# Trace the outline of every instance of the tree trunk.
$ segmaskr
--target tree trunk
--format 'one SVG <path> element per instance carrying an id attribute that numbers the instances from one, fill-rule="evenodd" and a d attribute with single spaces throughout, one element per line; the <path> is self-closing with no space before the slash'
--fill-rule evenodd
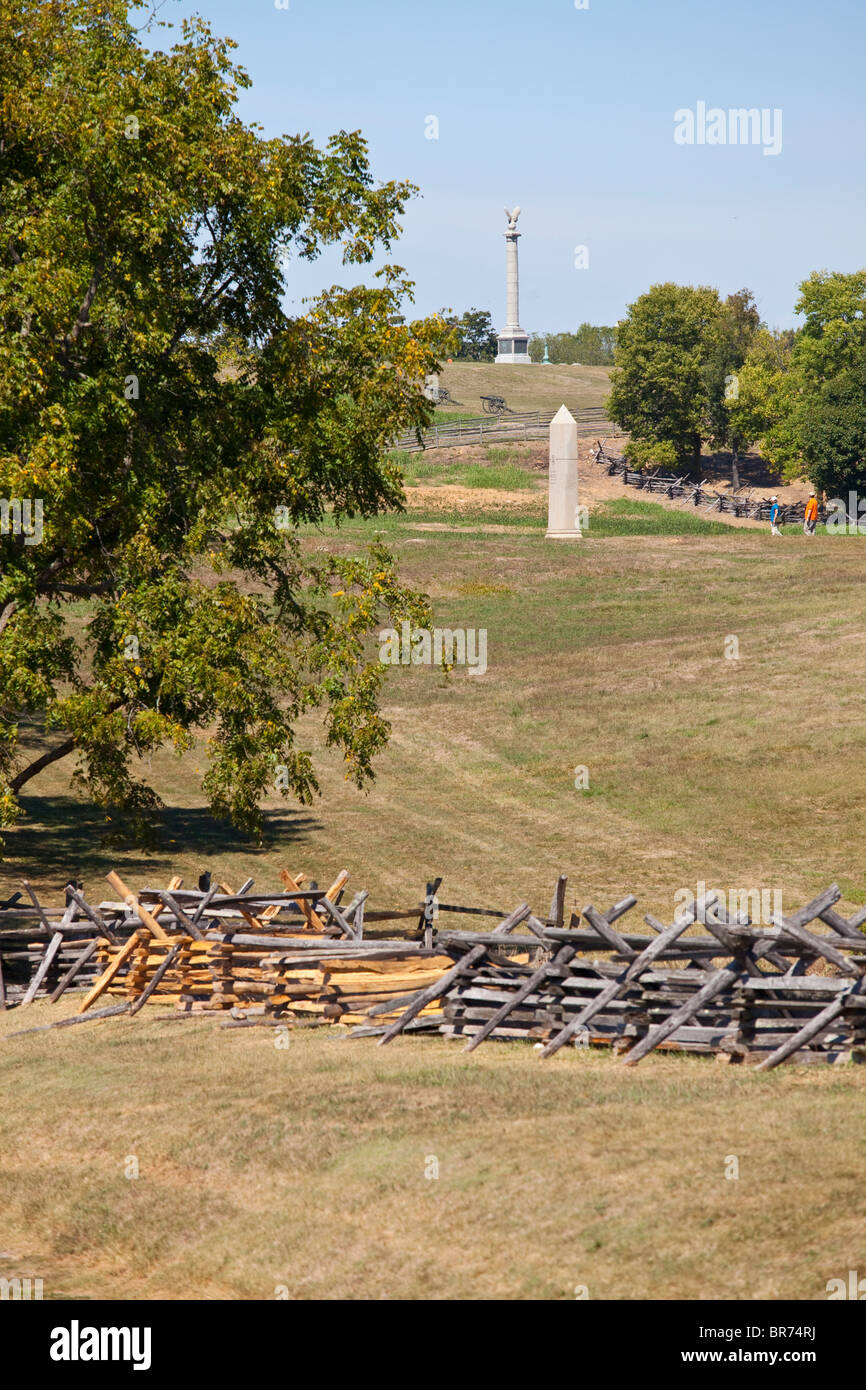
<path id="1" fill-rule="evenodd" d="M 699 475 L 701 471 L 701 449 L 702 443 L 701 436 L 697 434 L 693 437 L 692 471 L 695 475 Z"/>

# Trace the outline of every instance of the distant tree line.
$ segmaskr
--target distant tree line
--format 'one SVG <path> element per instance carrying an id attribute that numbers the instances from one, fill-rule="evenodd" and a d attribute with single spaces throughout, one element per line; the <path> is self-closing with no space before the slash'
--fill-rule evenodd
<path id="1" fill-rule="evenodd" d="M 802 282 L 795 308 L 805 321 L 797 330 L 773 331 L 762 321 L 751 292 L 745 289 L 722 299 L 715 288 L 658 284 L 637 299 L 618 328 L 609 410 L 612 419 L 631 434 L 628 454 L 638 468 L 647 464 L 698 469 L 702 446 L 730 450 L 735 461 L 741 451 L 756 446 L 786 482 L 806 474 L 816 488 L 834 494 L 866 488 L 866 269 L 848 274 L 821 270 Z"/>
<path id="2" fill-rule="evenodd" d="M 597 327 L 584 322 L 575 333 L 530 334 L 530 355 L 533 362 L 542 362 L 546 343 L 550 362 L 555 364 L 612 365 L 614 358 L 616 329 L 608 326 Z M 440 355 L 462 361 L 492 362 L 496 358 L 498 337 L 490 311 L 471 308 L 458 317 L 453 310 L 444 308 L 438 312 L 445 328 Z"/>
<path id="3" fill-rule="evenodd" d="M 616 328 L 609 326 L 594 326 L 585 322 L 574 333 L 531 334 L 529 350 L 533 362 L 543 362 L 545 345 L 547 345 L 549 360 L 552 364 L 609 365 L 613 364 L 616 339 Z"/>

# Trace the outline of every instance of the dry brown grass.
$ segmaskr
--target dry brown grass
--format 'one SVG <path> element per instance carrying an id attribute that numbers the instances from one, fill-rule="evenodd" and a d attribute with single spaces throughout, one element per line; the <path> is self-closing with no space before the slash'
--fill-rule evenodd
<path id="1" fill-rule="evenodd" d="M 440 375 L 440 384 L 448 388 L 459 405 L 442 404 L 436 414 L 482 414 L 481 394 L 503 395 L 511 408 L 516 411 L 539 410 L 543 412 L 557 410 L 564 402 L 571 408 L 603 405 L 610 391 L 609 368 L 562 365 L 504 366 L 482 363 L 451 362 Z"/>
<path id="2" fill-rule="evenodd" d="M 828 1279 L 863 1266 L 861 1072 L 791 1068 L 764 1076 L 694 1058 L 658 1057 L 634 1074 L 606 1055 L 571 1049 L 544 1065 L 527 1044 L 490 1044 L 469 1059 L 444 1040 L 399 1039 L 388 1049 L 319 1033 L 295 1034 L 284 1051 L 266 1030 L 223 1033 L 213 1022 L 160 1022 L 150 1010 L 137 1021 L 118 1020 L 0 1043 L 3 1245 L 0 1272 L 43 1278 L 46 1298 L 273 1298 L 280 1284 L 298 1298 L 573 1298 L 576 1285 L 587 1285 L 590 1298 L 821 1299 Z M 730 1155 L 739 1158 L 739 1180 L 724 1178 Z M 140 1177 L 124 1177 L 128 1157 L 138 1158 Z M 22 1023 L 0 1016 L 0 1036 Z M 425 1179 L 431 1156 L 439 1163 L 439 1178 Z M 49 1015 L 42 1003 L 29 1012 L 33 1023 Z"/>

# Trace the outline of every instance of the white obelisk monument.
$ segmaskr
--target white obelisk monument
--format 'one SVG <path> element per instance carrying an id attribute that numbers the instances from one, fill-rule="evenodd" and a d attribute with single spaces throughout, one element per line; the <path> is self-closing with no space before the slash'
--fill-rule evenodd
<path id="1" fill-rule="evenodd" d="M 517 230 L 517 222 L 521 209 L 517 205 L 512 213 L 505 209 L 508 225 L 505 235 L 506 243 L 506 287 L 507 295 L 506 326 L 498 336 L 498 349 L 495 364 L 532 365 L 528 350 L 528 336 L 519 325 L 519 298 L 518 239 L 521 234 Z"/>
<path id="2" fill-rule="evenodd" d="M 547 538 L 568 540 L 581 539 L 578 508 L 578 436 L 577 423 L 564 404 L 552 420 L 549 429 L 549 502 Z"/>

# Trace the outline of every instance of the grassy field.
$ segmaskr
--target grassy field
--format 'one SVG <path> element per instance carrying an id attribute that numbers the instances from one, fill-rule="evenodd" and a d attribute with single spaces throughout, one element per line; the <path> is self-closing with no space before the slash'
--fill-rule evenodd
<path id="1" fill-rule="evenodd" d="M 573 1298 L 581 1285 L 592 1299 L 825 1298 L 827 1280 L 864 1267 L 862 1171 L 862 1073 L 854 1069 L 784 1069 L 763 1076 L 694 1058 L 658 1057 L 632 1074 L 604 1055 L 572 1050 L 543 1065 L 526 1045 L 490 1043 L 468 1059 L 445 1040 L 398 1039 L 388 1049 L 319 1033 L 295 1033 L 281 1051 L 266 1030 L 223 1032 L 211 1022 L 162 1022 L 149 1015 L 1 1042 L 4 1102 L 0 1115 L 3 1274 L 43 1278 L 45 1298 L 273 1298 L 281 1285 L 295 1298 Z M 31 1024 L 47 1018 L 49 1005 L 38 1004 L 28 1013 Z M 731 1156 L 739 1162 L 739 1179 L 725 1179 Z M 0 1035 L 22 1023 L 0 1016 Z M 820 1170 L 820 1200 L 809 1180 Z"/>
<path id="2" fill-rule="evenodd" d="M 362 794 L 345 782 L 339 760 L 320 751 L 323 798 L 307 809 L 274 797 L 268 840 L 260 847 L 209 817 L 196 784 L 205 754 L 154 757 L 152 772 L 168 803 L 160 848 L 150 853 L 103 848 L 106 816 L 71 795 L 60 764 L 28 787 L 25 818 L 9 836 L 2 878 L 10 888 L 24 876 L 54 892 L 73 871 L 97 894 L 100 877 L 115 863 L 138 882 L 211 868 L 232 880 L 249 873 L 270 884 L 286 861 L 322 880 L 343 865 L 379 899 L 415 899 L 428 875 L 441 872 L 450 893 L 509 904 L 527 895 L 545 907 L 557 873 L 570 873 L 574 905 L 632 889 L 652 912 L 670 912 L 674 891 L 699 879 L 783 887 L 787 906 L 838 877 L 853 904 L 865 900 L 866 880 L 856 852 L 866 826 L 857 770 L 866 738 L 862 670 L 866 552 L 855 538 L 787 536 L 775 544 L 765 531 L 741 531 L 628 496 L 599 508 L 579 546 L 544 542 L 544 514 L 533 491 L 516 513 L 487 512 L 488 492 L 480 487 L 470 512 L 414 512 L 312 538 L 350 551 L 382 532 L 408 578 L 430 594 L 439 626 L 487 629 L 488 671 L 483 677 L 456 668 L 449 678 L 429 667 L 396 668 L 389 677 L 385 706 L 393 736 L 371 791 Z M 573 768 L 589 768 L 590 794 L 575 792 Z M 725 657 L 730 636 L 739 643 L 739 660 Z"/>
<path id="3" fill-rule="evenodd" d="M 282 1053 L 265 1030 L 222 1032 L 213 1021 L 163 1022 L 148 1016 L 11 1040 L 0 1048 L 2 1273 L 43 1276 L 47 1296 L 270 1298 L 281 1283 L 297 1296 L 571 1298 L 580 1284 L 595 1298 L 824 1298 L 826 1280 L 866 1266 L 860 1153 L 866 1077 L 859 1069 L 784 1068 L 764 1076 L 695 1058 L 653 1057 L 629 1073 L 611 1057 L 567 1049 L 542 1067 L 530 1046 L 490 1044 L 467 1059 L 444 1040 L 402 1039 L 386 1050 L 333 1033 L 296 1033 Z M 274 799 L 267 842 L 257 847 L 209 817 L 194 781 L 202 757 L 154 759 L 153 774 L 168 804 L 161 846 L 149 854 L 102 847 L 105 815 L 75 800 L 56 767 L 29 788 L 26 819 L 9 837 L 3 877 L 8 890 L 26 876 L 52 894 L 74 872 L 96 898 L 112 865 L 136 886 L 211 868 L 222 877 L 274 885 L 282 864 L 323 881 L 344 866 L 377 906 L 416 903 L 428 876 L 442 873 L 448 898 L 510 909 L 525 898 L 544 913 L 557 873 L 569 873 L 568 906 L 607 905 L 632 890 L 645 910 L 669 920 L 681 888 L 781 888 L 786 911 L 837 879 L 849 908 L 866 901 L 866 873 L 858 855 L 866 826 L 860 771 L 865 746 L 866 548 L 855 538 L 769 537 L 627 497 L 600 506 L 580 544 L 545 543 L 543 497 L 527 473 L 512 511 L 497 511 L 495 490 L 477 487 L 468 513 L 426 509 L 308 539 L 352 549 L 381 531 L 406 577 L 431 594 L 438 626 L 487 629 L 487 673 L 396 668 L 386 691 L 393 738 L 368 795 L 349 787 L 335 758 L 321 755 L 323 800 L 301 811 Z M 0 1034 L 55 1016 L 42 1004 L 0 1018 Z M 724 1180 L 726 1156 L 739 1157 L 740 1181 Z M 126 1156 L 139 1156 L 141 1178 L 124 1178 Z M 575 790 L 575 767 L 588 768 L 589 788 Z M 439 1160 L 439 1179 L 424 1179 L 428 1156 Z M 820 1201 L 805 1184 L 820 1170 Z"/>

